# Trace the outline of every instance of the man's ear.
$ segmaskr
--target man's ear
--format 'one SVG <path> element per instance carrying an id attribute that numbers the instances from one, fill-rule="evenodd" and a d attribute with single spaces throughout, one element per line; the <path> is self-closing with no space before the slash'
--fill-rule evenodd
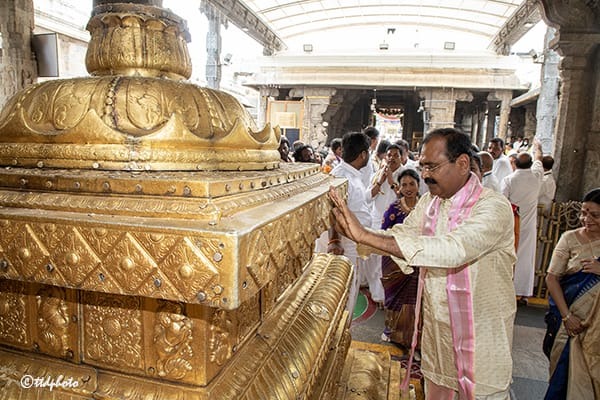
<path id="1" fill-rule="evenodd" d="M 470 172 L 470 163 L 471 161 L 469 155 L 468 155 L 464 153 L 457 158 L 456 163 L 460 168 L 461 172 L 466 172 L 466 173 Z"/>

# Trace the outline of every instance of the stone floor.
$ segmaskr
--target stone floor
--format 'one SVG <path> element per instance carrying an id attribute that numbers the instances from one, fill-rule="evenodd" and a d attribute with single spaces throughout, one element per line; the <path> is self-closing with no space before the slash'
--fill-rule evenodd
<path id="1" fill-rule="evenodd" d="M 545 331 L 544 315 L 546 311 L 543 306 L 518 306 L 513 339 L 513 381 L 511 387 L 511 400 L 532 400 L 543 399 L 547 387 L 548 375 L 548 362 L 542 351 L 542 341 Z M 394 345 L 383 343 L 380 339 L 384 324 L 384 312 L 376 309 L 371 315 L 357 318 L 351 327 L 352 340 L 380 344 L 395 347 Z"/>

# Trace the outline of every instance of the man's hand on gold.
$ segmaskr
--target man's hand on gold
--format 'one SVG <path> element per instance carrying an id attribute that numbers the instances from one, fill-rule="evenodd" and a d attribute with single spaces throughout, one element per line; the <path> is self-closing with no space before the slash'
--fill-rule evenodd
<path id="1" fill-rule="evenodd" d="M 365 230 L 354 214 L 348 209 L 346 202 L 341 199 L 334 187 L 330 187 L 329 195 L 335 206 L 333 212 L 336 222 L 336 230 L 343 235 L 358 243 L 360 237 Z"/>

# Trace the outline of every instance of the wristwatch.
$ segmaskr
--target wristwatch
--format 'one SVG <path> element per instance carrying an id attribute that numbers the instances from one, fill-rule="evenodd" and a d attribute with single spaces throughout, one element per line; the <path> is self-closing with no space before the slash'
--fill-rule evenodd
<path id="1" fill-rule="evenodd" d="M 390 186 L 392 190 L 394 190 L 398 188 L 398 185 L 395 183 Z"/>

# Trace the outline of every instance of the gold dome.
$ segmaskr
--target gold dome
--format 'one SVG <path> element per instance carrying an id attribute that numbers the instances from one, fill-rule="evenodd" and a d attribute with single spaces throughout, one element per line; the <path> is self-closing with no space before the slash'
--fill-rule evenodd
<path id="1" fill-rule="evenodd" d="M 0 165 L 7 166 L 121 170 L 260 170 L 277 168 L 279 164 L 279 130 L 266 126 L 260 131 L 249 113 L 233 96 L 220 91 L 199 87 L 183 80 L 189 76 L 191 69 L 185 39 L 188 34 L 185 22 L 167 10 L 151 6 L 131 4 L 97 5 L 88 26 L 92 36 L 86 57 L 88 70 L 94 77 L 49 81 L 26 88 L 11 99 L 0 115 Z"/>

